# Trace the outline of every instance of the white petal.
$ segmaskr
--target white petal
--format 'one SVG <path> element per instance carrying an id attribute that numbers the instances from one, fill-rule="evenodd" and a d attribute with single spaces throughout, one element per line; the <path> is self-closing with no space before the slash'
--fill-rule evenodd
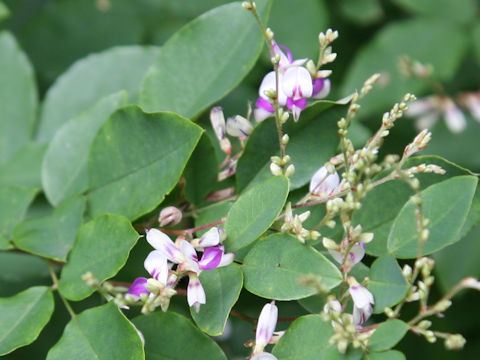
<path id="1" fill-rule="evenodd" d="M 146 232 L 146 238 L 150 245 L 157 250 L 162 251 L 167 258 L 171 261 L 178 263 L 183 260 L 181 252 L 178 248 L 168 236 L 157 229 L 152 228 Z"/>
<path id="2" fill-rule="evenodd" d="M 467 97 L 466 103 L 468 108 L 475 120 L 480 121 L 480 96 L 476 95 L 471 95 Z"/>
<path id="3" fill-rule="evenodd" d="M 246 137 L 252 132 L 253 128 L 252 124 L 245 118 L 239 115 L 236 115 L 236 116 L 227 120 L 227 133 L 232 136 L 239 137 Z"/>
<path id="4" fill-rule="evenodd" d="M 462 112 L 452 101 L 446 106 L 444 114 L 447 125 L 450 130 L 454 133 L 458 133 L 464 131 L 467 125 L 466 120 Z"/>
<path id="5" fill-rule="evenodd" d="M 365 249 L 363 243 L 362 245 L 357 243 L 358 244 L 353 245 L 353 246 L 348 256 L 348 259 L 352 265 L 356 264 L 361 261 L 365 254 Z"/>
<path id="6" fill-rule="evenodd" d="M 374 303 L 374 299 L 372 294 L 364 287 L 361 285 L 357 283 L 358 284 L 351 285 L 349 289 L 350 294 L 353 300 L 355 306 L 361 309 L 364 308 L 368 307 L 369 305 Z"/>
<path id="7" fill-rule="evenodd" d="M 424 99 L 420 99 L 413 102 L 408 105 L 408 109 L 406 110 L 405 114 L 410 117 L 417 117 L 431 110 L 433 110 L 433 103 L 430 98 L 426 98 Z"/>
<path id="8" fill-rule="evenodd" d="M 179 245 L 180 245 L 180 249 L 188 265 L 188 270 L 190 270 L 196 273 L 199 273 L 200 271 L 198 264 L 198 259 L 197 254 L 194 248 L 188 241 L 184 240 L 182 240 Z"/>
<path id="9" fill-rule="evenodd" d="M 339 252 L 335 250 L 328 249 L 329 254 L 340 264 L 344 263 L 343 262 L 343 255 Z"/>
<path id="10" fill-rule="evenodd" d="M 220 106 L 216 106 L 211 109 L 210 116 L 210 120 L 213 128 L 218 139 L 221 140 L 225 137 L 225 123 L 224 114 L 222 109 Z"/>
<path id="11" fill-rule="evenodd" d="M 151 276 L 160 282 L 165 285 L 167 282 L 168 273 L 169 267 L 168 269 L 167 259 L 163 252 L 158 250 L 153 250 L 155 251 L 150 252 L 146 259 L 145 258 L 144 265 L 145 269 L 149 272 Z"/>
<path id="12" fill-rule="evenodd" d="M 283 91 L 287 97 L 291 97 L 295 99 L 303 97 L 306 98 L 311 97 L 313 90 L 312 79 L 310 74 L 306 68 L 302 67 L 297 66 L 288 68 L 284 75 L 282 79 L 282 87 Z"/>
<path id="13" fill-rule="evenodd" d="M 187 287 L 187 299 L 189 306 L 193 306 L 196 312 L 198 312 L 200 304 L 206 304 L 206 296 L 203 287 L 198 279 L 197 275 L 189 274 L 189 283 Z"/>
<path id="14" fill-rule="evenodd" d="M 330 79 L 326 79 L 325 78 L 324 83 L 322 90 L 317 93 L 313 98 L 317 99 L 321 99 L 326 97 L 330 93 L 331 87 L 331 83 Z"/>
<path id="15" fill-rule="evenodd" d="M 310 183 L 309 188 L 310 193 L 321 196 L 327 196 L 331 194 L 336 190 L 339 185 L 340 181 L 339 175 L 335 171 L 335 173 L 329 175 L 326 167 L 322 166 L 313 176 Z"/>
<path id="16" fill-rule="evenodd" d="M 262 353 L 259 353 L 250 358 L 250 360 L 278 360 L 275 356 L 269 353 L 265 352 L 260 352 Z"/>
<path id="17" fill-rule="evenodd" d="M 271 303 L 267 303 L 263 308 L 259 317 L 257 326 L 256 335 L 256 345 L 263 346 L 268 344 L 272 336 L 276 326 L 278 315 L 278 309 L 275 304 Z"/>
<path id="18" fill-rule="evenodd" d="M 199 245 L 202 247 L 209 247 L 218 245 L 220 242 L 220 235 L 217 227 L 214 227 L 202 235 L 199 241 Z"/>
<path id="19" fill-rule="evenodd" d="M 222 267 L 230 265 L 233 262 L 235 254 L 233 253 L 225 253 L 227 254 L 223 254 L 222 258 L 218 267 Z"/>
<path id="20" fill-rule="evenodd" d="M 274 71 L 270 71 L 272 72 L 267 73 L 263 79 L 259 89 L 259 95 L 267 100 L 268 98 L 265 93 L 267 91 L 271 91 L 276 92 L 276 76 Z M 283 76 L 279 73 L 279 88 L 278 101 L 281 106 L 286 105 L 287 97 L 282 89 Z"/>
<path id="21" fill-rule="evenodd" d="M 362 308 L 358 308 L 354 305 L 353 312 L 353 321 L 355 325 L 360 325 L 364 323 L 371 315 L 373 311 L 373 308 L 369 303 L 366 307 Z"/>
<path id="22" fill-rule="evenodd" d="M 273 114 L 262 108 L 255 108 L 254 113 L 254 118 L 256 121 L 257 122 L 261 122 L 269 117 L 273 115 Z"/>

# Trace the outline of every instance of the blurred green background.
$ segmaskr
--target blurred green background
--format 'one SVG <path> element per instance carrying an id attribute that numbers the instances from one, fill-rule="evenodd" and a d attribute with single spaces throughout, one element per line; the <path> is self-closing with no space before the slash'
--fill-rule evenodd
<path id="1" fill-rule="evenodd" d="M 444 157 L 475 172 L 480 172 L 480 124 L 458 100 L 462 93 L 480 91 L 480 0 L 275 0 L 269 24 L 275 33 L 276 41 L 289 47 L 296 58 L 315 57 L 318 50 L 317 34 L 329 27 L 339 31 L 340 36 L 333 46 L 338 55 L 332 66 L 332 91 L 328 99 L 336 99 L 347 95 L 360 86 L 367 77 L 376 72 L 383 75 L 377 88 L 364 100 L 358 119 L 362 124 L 357 133 L 364 138 L 378 127 L 382 113 L 386 111 L 408 91 L 420 97 L 434 94 L 440 83 L 443 96 L 451 97 L 459 106 L 467 121 L 466 131 L 452 134 L 441 118 L 432 129 L 433 142 L 427 151 Z M 0 26 L 12 32 L 33 65 L 41 101 L 52 84 L 79 59 L 115 46 L 140 44 L 161 46 L 176 30 L 205 11 L 229 1 L 211 0 L 3 0 L 11 14 Z M 480 293 L 474 291 L 458 295 L 445 319 L 437 319 L 434 327 L 440 331 L 461 332 L 467 339 L 466 349 L 462 353 L 446 352 L 442 343 L 430 344 L 410 333 L 399 347 L 411 359 L 435 358 L 440 359 L 480 359 Z M 480 276 L 479 245 L 480 227 L 476 227 L 463 240 L 437 254 L 437 297 L 465 275 Z M 5 257 L 0 253 L 0 296 L 9 296 L 34 284 L 50 282 L 43 262 L 33 256 L 21 254 Z M 248 101 L 256 101 L 258 84 L 270 66 L 266 52 L 259 62 L 238 88 L 220 102 L 226 114 L 245 114 Z M 43 359 L 48 350 L 59 338 L 69 317 L 60 303 L 52 320 L 33 344 L 7 355 L 4 359 Z M 242 343 L 254 337 L 252 326 L 233 317 L 230 324 L 235 335 L 218 340 L 230 358 L 249 355 Z M 401 153 L 405 144 L 415 136 L 414 118 L 403 118 L 397 125 L 385 146 L 385 152 Z M 401 55 L 434 67 L 430 81 L 403 76 L 398 68 Z M 132 259 L 117 277 L 124 280 L 133 278 L 142 267 L 141 260 L 148 251 L 142 242 L 134 250 Z M 235 308 L 251 316 L 257 316 L 264 301 L 244 292 Z M 280 303 L 280 316 L 294 316 L 307 313 L 300 305 L 294 303 Z M 99 299 L 95 296 L 74 305 L 77 311 L 98 303 Z M 184 299 L 177 299 L 171 308 L 183 312 L 187 310 Z M 45 199 L 36 199 L 36 212 L 46 208 Z M 0 19 L 6 13 L 0 6 Z"/>

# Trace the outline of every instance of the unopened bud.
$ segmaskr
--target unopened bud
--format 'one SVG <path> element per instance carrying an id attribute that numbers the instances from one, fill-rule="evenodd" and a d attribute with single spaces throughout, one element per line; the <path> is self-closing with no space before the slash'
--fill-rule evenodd
<path id="1" fill-rule="evenodd" d="M 284 134 L 281 140 L 282 141 L 282 145 L 287 145 L 289 141 L 289 138 L 288 134 Z"/>
<path id="2" fill-rule="evenodd" d="M 323 246 L 328 250 L 333 250 L 338 251 L 340 247 L 335 241 L 326 237 L 324 237 L 322 241 Z"/>
<path id="3" fill-rule="evenodd" d="M 432 322 L 428 320 L 422 320 L 422 321 L 418 323 L 418 327 L 424 330 L 427 330 L 432 324 Z"/>
<path id="4" fill-rule="evenodd" d="M 278 156 L 273 156 L 269 159 L 271 159 L 271 162 L 277 165 L 282 165 L 282 159 Z"/>
<path id="5" fill-rule="evenodd" d="M 179 223 L 182 219 L 182 212 L 177 208 L 173 206 L 169 206 L 161 210 L 160 215 L 159 213 L 158 221 L 161 227 L 169 225 L 169 226 L 173 226 Z"/>
<path id="6" fill-rule="evenodd" d="M 285 176 L 288 177 L 292 176 L 295 172 L 295 166 L 292 164 L 290 164 L 287 168 L 285 172 Z"/>
<path id="7" fill-rule="evenodd" d="M 361 234 L 358 240 L 360 243 L 364 243 L 365 244 L 369 243 L 373 240 L 374 236 L 374 233 L 365 233 Z"/>
<path id="8" fill-rule="evenodd" d="M 224 137 L 225 139 L 225 120 L 222 108 L 220 106 L 216 106 L 211 109 L 210 115 L 210 119 L 212 127 L 218 140 L 221 141 Z"/>
<path id="9" fill-rule="evenodd" d="M 384 313 L 388 316 L 387 317 L 391 318 L 395 316 L 395 312 L 390 308 L 389 307 L 385 307 L 384 309 Z"/>
<path id="10" fill-rule="evenodd" d="M 466 339 L 460 334 L 452 334 L 447 336 L 444 343 L 446 348 L 449 350 L 462 350 L 466 342 Z"/>
<path id="11" fill-rule="evenodd" d="M 274 32 L 270 29 L 272 28 L 267 28 L 265 32 L 266 38 L 269 40 L 273 39 L 274 35 Z"/>
<path id="12" fill-rule="evenodd" d="M 270 165 L 270 170 L 273 175 L 276 176 L 282 175 L 282 168 L 278 165 L 272 162 Z"/>
<path id="13" fill-rule="evenodd" d="M 245 1 L 242 3 L 242 7 L 243 7 L 248 10 L 252 10 L 256 8 L 256 3 L 254 2 Z"/>
<path id="14" fill-rule="evenodd" d="M 308 60 L 307 64 L 306 62 L 306 67 L 308 71 L 309 71 L 311 76 L 313 77 L 315 76 L 317 71 L 316 66 L 312 60 Z"/>
<path id="15" fill-rule="evenodd" d="M 316 78 L 325 78 L 329 77 L 332 73 L 332 70 L 319 70 L 316 74 Z"/>
<path id="16" fill-rule="evenodd" d="M 452 302 L 449 300 L 442 300 L 440 301 L 434 305 L 433 310 L 437 313 L 441 313 L 445 311 L 451 306 Z"/>

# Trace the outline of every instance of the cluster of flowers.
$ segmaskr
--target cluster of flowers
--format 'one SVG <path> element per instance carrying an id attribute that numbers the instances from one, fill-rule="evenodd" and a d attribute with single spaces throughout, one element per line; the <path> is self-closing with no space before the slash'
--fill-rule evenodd
<path id="1" fill-rule="evenodd" d="M 278 310 L 274 300 L 264 306 L 260 314 L 257 325 L 255 343 L 251 360 L 276 360 L 277 358 L 273 355 L 264 351 L 266 344 L 275 344 L 283 336 L 284 331 L 275 332 L 275 328 L 278 320 Z M 347 315 L 353 317 L 353 322 L 357 329 L 361 329 L 364 322 L 369 318 L 373 311 L 374 299 L 372 294 L 364 287 L 357 282 L 353 277 L 348 277 L 349 289 L 349 293 L 353 301 L 353 315 Z M 324 306 L 324 315 L 329 318 L 336 313 L 337 315 L 342 313 L 342 305 L 338 300 L 332 299 Z M 337 320 L 331 322 L 336 331 L 343 328 L 339 322 L 338 317 L 334 316 Z"/>
<path id="2" fill-rule="evenodd" d="M 467 121 L 464 114 L 456 104 L 452 98 L 445 96 L 432 95 L 428 97 L 418 100 L 410 104 L 406 114 L 411 117 L 417 118 L 416 123 L 417 128 L 421 129 L 430 128 L 437 122 L 439 118 L 443 115 L 447 126 L 453 133 L 458 133 L 464 131 L 467 126 Z M 463 93 L 458 96 L 458 102 L 469 111 L 474 119 L 480 122 L 480 93 L 470 92 L 472 93 Z"/>
<path id="3" fill-rule="evenodd" d="M 189 279 L 187 290 L 187 298 L 189 306 L 193 306 L 195 311 L 199 311 L 200 305 L 206 303 L 206 295 L 198 277 L 202 271 L 229 265 L 234 259 L 234 253 L 225 253 L 222 242 L 225 238 L 225 233 L 222 228 L 213 227 L 202 236 L 189 242 L 182 236 L 178 237 L 175 243 L 165 234 L 157 229 L 150 229 L 146 231 L 146 239 L 155 250 L 151 251 L 144 262 L 144 267 L 152 278 L 137 277 L 128 290 L 128 294 L 136 300 L 144 294 L 155 297 L 160 293 L 159 299 L 164 300 L 160 304 L 165 312 L 168 307 L 169 299 L 175 293 L 174 289 L 179 279 L 183 276 L 188 275 Z M 198 259 L 197 251 L 204 252 L 200 259 Z M 176 269 L 172 268 L 176 263 Z"/>
<path id="4" fill-rule="evenodd" d="M 261 83 L 259 90 L 259 97 L 255 104 L 254 117 L 257 122 L 264 120 L 275 113 L 275 109 L 271 102 L 272 97 L 276 97 L 280 106 L 285 106 L 292 112 L 294 120 L 297 121 L 302 110 L 306 107 L 308 98 L 322 99 L 330 93 L 330 80 L 324 77 L 330 74 L 330 71 L 317 71 L 312 61 L 307 64 L 307 59 L 302 59 L 294 60 L 292 53 L 289 48 L 278 44 L 272 39 L 272 53 L 270 54 L 272 58 L 278 57 L 278 94 L 276 94 L 277 84 L 277 75 L 274 70 L 266 74 Z M 306 63 L 308 67 L 301 66 Z M 336 38 L 332 35 L 332 39 Z"/>

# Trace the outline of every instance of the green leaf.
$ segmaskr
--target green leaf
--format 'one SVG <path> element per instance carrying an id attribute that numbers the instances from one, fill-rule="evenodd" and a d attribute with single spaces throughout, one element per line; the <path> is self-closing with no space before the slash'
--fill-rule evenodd
<path id="1" fill-rule="evenodd" d="M 435 270 L 437 282 L 443 291 L 447 292 L 451 289 L 462 279 L 469 276 L 480 278 L 480 269 L 478 261 L 480 257 L 480 248 L 478 245 L 478 240 L 480 237 L 480 226 L 476 226 L 468 235 L 458 242 L 439 251 L 434 254 L 435 264 Z M 452 265 L 453 260 L 455 264 L 453 268 Z"/>
<path id="2" fill-rule="evenodd" d="M 29 254 L 19 253 L 9 251 L 7 252 L 0 252 L 0 296 L 11 296 L 32 286 L 35 286 L 41 284 L 50 285 L 51 283 L 50 275 L 47 263 L 44 259 Z"/>
<path id="3" fill-rule="evenodd" d="M 223 267 L 207 271 L 203 271 L 199 277 L 206 294 L 207 303 L 200 307 L 200 311 L 196 313 L 193 308 L 190 308 L 191 315 L 198 327 L 204 332 L 212 336 L 222 335 L 231 309 L 238 299 L 243 283 L 243 274 L 240 267 L 234 263 L 226 267 Z"/>
<path id="4" fill-rule="evenodd" d="M 316 290 L 298 283 L 301 277 L 312 274 L 320 278 L 323 284 L 330 289 L 338 285 L 342 278 L 338 268 L 328 260 L 320 253 L 310 246 L 301 243 L 293 236 L 286 234 L 275 234 L 258 241 L 245 258 L 243 268 L 245 279 L 245 288 L 249 291 L 264 298 L 282 300 L 291 300 L 303 298 L 315 294 Z"/>
<path id="5" fill-rule="evenodd" d="M 395 350 L 389 350 L 391 351 L 372 353 L 366 355 L 365 359 L 368 360 L 405 360 L 406 358 L 404 354 L 399 351 Z"/>
<path id="6" fill-rule="evenodd" d="M 214 222 L 221 219 L 227 215 L 234 202 L 229 201 L 222 203 L 217 203 L 213 204 L 206 209 L 199 212 L 197 217 L 195 219 L 195 227 L 197 227 Z M 196 233 L 198 237 L 209 230 L 209 229 L 199 231 Z"/>
<path id="7" fill-rule="evenodd" d="M 361 209 L 355 212 L 353 220 L 355 224 L 361 224 L 364 230 L 370 232 L 374 232 L 374 240 L 366 246 L 367 253 L 372 255 L 379 256 L 388 253 L 388 236 L 393 222 L 404 205 L 409 199 L 413 192 L 407 184 L 399 180 L 393 180 L 377 186 L 368 193 L 367 197 L 363 200 Z M 426 189 L 431 185 L 445 180 L 451 177 L 459 175 L 471 175 L 472 173 L 461 167 L 437 156 L 420 156 L 409 159 L 405 164 L 404 168 L 408 168 L 423 164 L 434 164 L 440 166 L 446 171 L 446 175 L 428 174 L 417 174 L 422 189 Z M 387 172 L 383 172 L 373 180 L 378 180 L 387 175 Z"/>
<path id="8" fill-rule="evenodd" d="M 341 0 L 338 5 L 340 11 L 343 16 L 351 22 L 361 25 L 368 25 L 379 21 L 384 16 L 384 12 L 380 3 L 379 0 Z"/>
<path id="9" fill-rule="evenodd" d="M 16 186 L 0 186 L 0 249 L 7 249 L 11 247 L 10 241 L 13 229 L 24 217 L 27 209 L 37 192 L 35 189 Z"/>
<path id="10" fill-rule="evenodd" d="M 288 179 L 282 176 L 275 176 L 253 187 L 248 191 L 241 195 L 229 211 L 225 225 L 225 229 L 228 237 L 224 243 L 228 251 L 235 251 L 246 246 L 255 240 L 267 230 L 272 224 L 282 209 L 287 197 L 289 189 L 289 183 Z"/>
<path id="11" fill-rule="evenodd" d="M 289 134 L 288 152 L 295 166 L 295 174 L 290 178 L 292 190 L 299 188 L 308 183 L 315 172 L 335 154 L 338 143 L 337 126 L 339 107 L 326 111 L 337 103 L 329 101 L 317 101 L 303 111 L 298 122 L 289 121 L 285 125 L 284 132 Z M 244 152 L 238 162 L 236 175 L 237 191 L 247 188 L 271 176 L 269 168 L 272 155 L 279 154 L 278 138 L 274 119 L 270 118 L 257 125 L 247 141 Z"/>
<path id="12" fill-rule="evenodd" d="M 330 347 L 329 338 L 333 335 L 333 331 L 331 325 L 323 320 L 319 315 L 307 315 L 296 319 L 289 327 L 285 334 L 280 339 L 273 349 L 272 353 L 280 360 L 314 360 L 323 359 Z"/>
<path id="13" fill-rule="evenodd" d="M 476 56 L 477 64 L 480 63 L 480 21 L 477 21 L 473 28 L 472 32 L 473 40 L 473 48 L 475 56 Z"/>
<path id="14" fill-rule="evenodd" d="M 0 22 L 1 22 L 10 16 L 10 12 L 7 6 L 2 2 L 0 2 Z"/>
<path id="15" fill-rule="evenodd" d="M 14 296 L 7 298 L 0 298 L 0 355 L 4 355 L 14 350 L 19 347 L 27 345 L 33 342 L 38 336 L 43 328 L 48 322 L 54 310 L 54 303 L 52 291 L 49 287 L 40 286 L 36 287 L 32 287 Z"/>
<path id="16" fill-rule="evenodd" d="M 178 181 L 183 170 L 201 135 L 201 128 L 184 118 L 170 112 L 152 113 L 145 113 L 137 106 L 133 105 L 117 110 L 101 128 L 94 139 L 90 152 L 88 168 L 89 178 L 89 185 L 92 190 L 88 195 L 88 207 L 90 215 L 94 217 L 107 213 L 115 213 L 124 215 L 133 220 L 151 211 L 162 202 L 166 194 L 170 192 Z"/>
<path id="17" fill-rule="evenodd" d="M 426 255 L 434 252 L 458 240 L 458 234 L 464 224 L 470 208 L 477 184 L 477 178 L 473 176 L 458 176 L 431 186 L 421 193 L 423 217 L 430 220 L 428 227 L 430 234 L 429 240 L 424 244 L 422 253 Z M 388 240 L 388 248 L 391 253 L 400 258 L 413 258 L 417 257 L 418 241 L 415 213 L 416 205 L 411 200 L 405 204 L 396 218 L 391 228 Z"/>
<path id="18" fill-rule="evenodd" d="M 203 110 L 233 89 L 243 79 L 253 66 L 264 44 L 264 40 L 256 22 L 252 15 L 242 7 L 240 3 L 236 2 L 213 9 L 197 18 L 173 35 L 164 45 L 157 60 L 147 73 L 144 80 L 140 97 L 141 106 L 148 111 L 170 110 L 189 118 L 194 117 Z M 271 4 L 270 0 L 257 1 L 257 10 L 264 20 L 267 18 Z M 175 84 L 175 86 L 166 86 L 166 84 Z"/>
<path id="19" fill-rule="evenodd" d="M 199 142 L 186 166 L 184 174 L 185 180 L 185 197 L 193 204 L 199 205 L 205 201 L 205 198 L 210 192 L 217 181 L 218 167 L 219 165 L 212 142 L 206 133 L 204 133 Z"/>
<path id="20" fill-rule="evenodd" d="M 404 322 L 400 320 L 396 319 L 390 319 L 383 323 L 378 327 L 370 338 L 368 344 L 368 349 L 372 351 L 382 351 L 390 349 L 396 345 L 405 335 L 409 328 L 409 326 Z"/>
<path id="21" fill-rule="evenodd" d="M 62 336 L 55 346 L 48 352 L 47 360 L 68 359 L 101 360 L 134 359 L 144 359 L 145 357 L 141 339 L 136 329 L 121 312 L 112 301 L 104 305 L 89 309 L 83 312 L 71 320 L 66 326 Z"/>
<path id="22" fill-rule="evenodd" d="M 32 135 L 37 109 L 37 94 L 35 81 L 32 67 L 24 53 L 19 47 L 14 37 L 7 30 L 0 32 L 0 69 L 2 69 L 2 76 L 0 86 L 0 163 L 4 162 L 8 159 L 19 149 L 29 142 Z"/>
<path id="23" fill-rule="evenodd" d="M 329 350 L 326 353 L 324 360 L 360 360 L 362 357 L 362 351 L 359 349 L 354 349 L 350 348 L 345 352 L 347 353 L 343 354 L 339 352 L 337 347 L 335 346 L 331 346 Z"/>
<path id="24" fill-rule="evenodd" d="M 84 198 L 76 197 L 67 200 L 54 209 L 52 215 L 46 217 L 34 218 L 26 220 L 15 227 L 13 234 L 13 241 L 16 247 L 22 250 L 45 257 L 60 261 L 66 261 L 66 257 L 72 246 L 82 221 L 85 204 Z"/>
<path id="25" fill-rule="evenodd" d="M 372 293 L 375 301 L 374 308 L 374 313 L 381 313 L 385 307 L 389 307 L 394 305 L 404 298 L 408 289 L 408 285 L 397 262 L 393 256 L 389 255 L 385 255 L 376 259 L 372 265 L 370 271 L 370 280 L 367 287 Z"/>
<path id="26" fill-rule="evenodd" d="M 149 315 L 143 315 L 134 319 L 133 322 L 137 328 L 141 331 L 145 338 L 145 352 L 148 359 L 153 360 L 160 360 L 164 359 L 175 360 L 195 359 L 202 360 L 227 360 L 226 356 L 215 342 L 196 328 L 189 320 L 178 314 L 171 312 L 162 312 L 158 311 Z"/>
<path id="27" fill-rule="evenodd" d="M 76 62 L 61 76 L 57 80 L 47 92 L 42 109 L 41 120 L 37 134 L 37 140 L 48 141 L 53 138 L 56 131 L 67 121 L 77 116 L 92 106 L 101 98 L 121 90 L 127 90 L 131 101 L 135 101 L 138 96 L 141 81 L 146 70 L 159 53 L 159 49 L 154 47 L 129 46 L 112 48 L 100 53 L 91 55 Z"/>
<path id="28" fill-rule="evenodd" d="M 63 267 L 59 284 L 59 291 L 67 298 L 73 300 L 80 300 L 85 298 L 94 292 L 94 289 L 88 286 L 82 279 L 82 275 L 88 272 L 92 272 L 95 277 L 101 282 L 115 275 L 125 264 L 128 258 L 130 251 L 138 240 L 138 235 L 130 223 L 125 217 L 117 215 L 104 215 L 85 224 L 80 228 L 66 265 Z"/>
<path id="29" fill-rule="evenodd" d="M 444 82 L 452 79 L 461 63 L 470 43 L 466 32 L 456 24 L 440 19 L 415 18 L 391 23 L 381 28 L 369 43 L 357 52 L 345 76 L 341 92 L 346 95 L 356 88 L 360 88 L 365 80 L 374 73 L 380 73 L 384 75 L 382 84 L 372 91 L 362 103 L 362 109 L 359 115 L 367 116 L 373 113 L 378 113 L 380 122 L 382 112 L 391 107 L 393 101 L 400 101 L 406 92 L 420 93 L 428 89 L 429 85 L 414 78 L 407 78 L 401 74 L 398 68 L 398 62 L 401 56 L 408 56 L 414 60 L 433 65 L 435 71 L 433 75 L 437 80 Z"/>
<path id="30" fill-rule="evenodd" d="M 0 185 L 16 185 L 41 189 L 41 175 L 41 166 L 43 157 L 47 148 L 45 144 L 32 143 L 28 143 L 16 152 L 10 159 L 0 166 Z"/>
<path id="31" fill-rule="evenodd" d="M 106 97 L 100 100 L 86 111 L 67 122 L 57 131 L 53 139 L 50 143 L 43 162 L 42 169 L 42 181 L 46 196 L 52 204 L 57 205 L 65 199 L 71 196 L 80 194 L 88 189 L 88 179 L 87 166 L 90 147 L 97 132 L 115 109 L 126 103 L 127 97 L 126 92 L 123 91 Z"/>
<path id="32" fill-rule="evenodd" d="M 275 32 L 275 41 L 290 48 L 296 59 L 303 58 L 315 58 L 318 54 L 318 35 L 320 31 L 325 31 L 329 24 L 329 13 L 324 0 L 303 0 L 301 5 L 292 12 L 292 4 L 290 0 L 276 0 L 273 5 L 270 18 L 269 25 Z M 295 31 L 291 31 L 291 28 L 285 24 L 295 24 Z M 302 39 L 302 41 L 297 40 Z"/>
<path id="33" fill-rule="evenodd" d="M 413 0 L 394 0 L 393 2 L 410 12 L 428 17 L 434 17 L 446 22 L 453 22 L 461 24 L 468 22 L 475 18 L 475 15 L 477 8 L 474 1 L 466 0 L 457 0 L 453 2 L 449 0 L 423 0 L 419 1 Z"/>

